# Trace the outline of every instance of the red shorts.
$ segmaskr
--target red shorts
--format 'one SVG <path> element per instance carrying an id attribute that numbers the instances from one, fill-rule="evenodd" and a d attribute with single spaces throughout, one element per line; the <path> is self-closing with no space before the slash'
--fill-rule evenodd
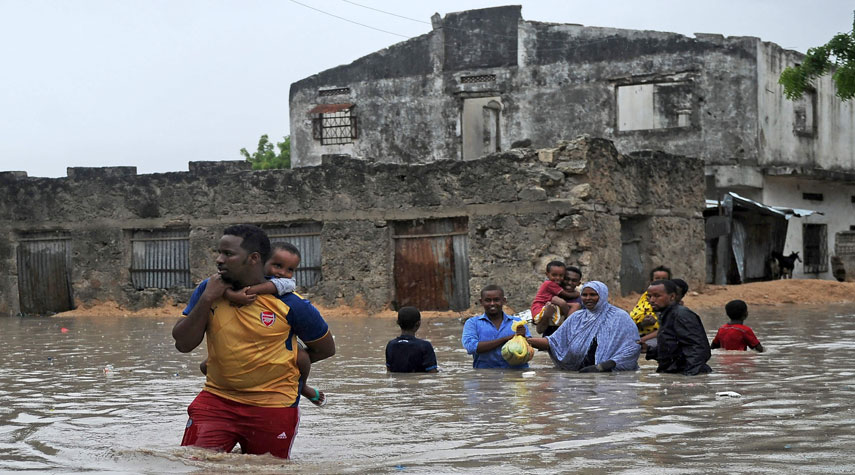
<path id="1" fill-rule="evenodd" d="M 260 407 L 247 405 L 226 399 L 203 390 L 188 407 L 189 418 L 181 445 L 200 447 L 219 451 L 230 452 L 238 442 L 245 454 L 262 454 L 269 453 L 276 457 L 288 459 L 299 422 L 299 407 Z"/>

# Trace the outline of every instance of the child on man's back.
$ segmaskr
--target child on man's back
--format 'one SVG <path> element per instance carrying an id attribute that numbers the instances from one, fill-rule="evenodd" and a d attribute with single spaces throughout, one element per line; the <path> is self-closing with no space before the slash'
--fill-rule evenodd
<path id="1" fill-rule="evenodd" d="M 748 315 L 748 311 L 747 304 L 741 300 L 734 300 L 727 303 L 725 307 L 726 312 L 731 321 L 720 327 L 711 345 L 711 349 L 721 348 L 727 350 L 739 350 L 744 351 L 749 347 L 759 352 L 763 352 L 764 349 L 751 328 L 742 324 Z"/>
<path id="2" fill-rule="evenodd" d="M 271 255 L 265 266 L 265 274 L 272 277 L 266 282 L 238 290 L 226 289 L 224 297 L 231 302 L 240 305 L 247 305 L 251 303 L 261 294 L 270 294 L 281 296 L 293 292 L 296 288 L 296 283 L 293 276 L 301 260 L 300 250 L 290 243 L 280 243 L 272 246 Z M 304 348 L 300 344 L 297 354 L 297 365 L 300 372 L 301 390 L 301 395 L 317 406 L 323 406 L 327 403 L 325 393 L 307 385 L 307 380 L 311 367 L 311 360 Z M 203 374 L 207 374 L 207 359 L 200 364 L 200 368 Z"/>
<path id="3" fill-rule="evenodd" d="M 563 262 L 555 260 L 548 263 L 546 267 L 547 280 L 542 283 L 531 305 L 532 320 L 538 332 L 544 336 L 548 336 L 558 328 L 565 318 L 575 311 L 580 309 L 581 305 L 576 302 L 567 302 L 577 296 L 563 288 L 567 266 Z"/>
<path id="4" fill-rule="evenodd" d="M 402 307 L 398 313 L 397 323 L 401 329 L 402 335 L 388 342 L 386 348 L 386 365 L 388 371 L 409 373 L 414 372 L 438 372 L 436 359 L 434 350 L 430 342 L 414 336 L 420 326 L 421 318 L 419 310 L 414 307 Z"/>

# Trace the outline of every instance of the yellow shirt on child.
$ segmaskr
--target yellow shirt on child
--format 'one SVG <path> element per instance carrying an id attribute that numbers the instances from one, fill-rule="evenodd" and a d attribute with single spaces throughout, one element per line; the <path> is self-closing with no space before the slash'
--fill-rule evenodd
<path id="1" fill-rule="evenodd" d="M 641 296 L 636 305 L 630 313 L 630 316 L 637 325 L 643 321 L 648 315 L 652 315 L 654 318 L 654 323 L 652 324 L 639 327 L 639 335 L 643 336 L 659 329 L 658 317 L 654 311 L 647 298 L 647 292 L 645 291 Z"/>

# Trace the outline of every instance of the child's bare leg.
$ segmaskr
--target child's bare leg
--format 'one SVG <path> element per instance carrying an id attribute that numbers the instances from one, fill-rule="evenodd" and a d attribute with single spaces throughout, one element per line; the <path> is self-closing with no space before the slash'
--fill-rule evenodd
<path id="1" fill-rule="evenodd" d="M 563 299 L 557 296 L 551 298 L 551 303 L 559 307 L 562 318 L 568 316 L 570 312 L 570 308 L 568 303 Z"/>
<path id="2" fill-rule="evenodd" d="M 316 405 L 323 405 L 325 400 L 325 396 L 323 392 L 319 391 L 314 387 L 310 387 L 307 383 L 308 376 L 311 368 L 311 361 L 307 352 L 302 348 L 298 348 L 297 361 L 298 370 L 300 371 L 300 380 L 302 384 L 302 388 L 301 395 L 309 400 Z"/>
<path id="3" fill-rule="evenodd" d="M 543 334 L 550 325 L 555 311 L 554 307 L 552 305 L 548 305 L 543 308 L 540 320 L 536 325 L 536 329 L 538 333 Z"/>
<path id="4" fill-rule="evenodd" d="M 300 381 L 302 384 L 302 390 L 301 394 L 305 397 L 314 397 L 315 395 L 314 389 L 309 387 L 307 384 L 307 380 L 311 369 L 311 362 L 309 356 L 302 348 L 298 348 L 297 362 L 297 366 L 300 373 Z"/>

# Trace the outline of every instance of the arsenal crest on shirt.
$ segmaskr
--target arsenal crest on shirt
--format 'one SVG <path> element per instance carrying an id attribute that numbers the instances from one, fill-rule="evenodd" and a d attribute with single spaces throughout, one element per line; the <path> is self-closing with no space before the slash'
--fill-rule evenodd
<path id="1" fill-rule="evenodd" d="M 276 316 L 274 312 L 267 311 L 263 311 L 260 315 L 261 322 L 266 326 L 269 327 L 275 322 Z"/>

